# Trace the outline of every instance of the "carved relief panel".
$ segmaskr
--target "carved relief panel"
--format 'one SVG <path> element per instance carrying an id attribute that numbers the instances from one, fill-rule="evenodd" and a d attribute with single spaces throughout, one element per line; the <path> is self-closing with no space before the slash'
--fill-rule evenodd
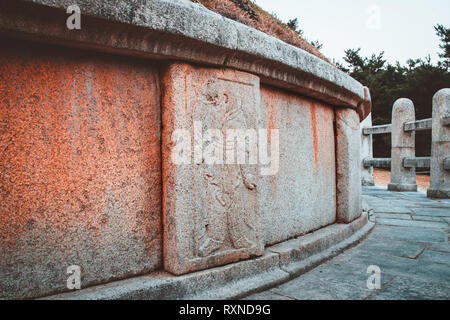
<path id="1" fill-rule="evenodd" d="M 170 67 L 164 80 L 163 119 L 163 191 L 164 249 L 165 269 L 175 274 L 181 274 L 234 262 L 263 254 L 264 248 L 262 240 L 262 220 L 258 197 L 258 167 L 255 160 L 256 136 L 260 122 L 259 115 L 260 109 L 259 78 L 242 72 L 204 68 L 195 68 L 185 64 L 175 64 Z"/>

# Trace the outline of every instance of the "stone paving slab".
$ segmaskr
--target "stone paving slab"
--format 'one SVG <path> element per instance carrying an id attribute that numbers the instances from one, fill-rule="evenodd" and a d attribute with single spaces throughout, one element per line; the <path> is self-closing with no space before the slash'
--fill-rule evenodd
<path id="1" fill-rule="evenodd" d="M 421 261 L 426 261 L 448 265 L 450 268 L 450 257 L 447 253 L 428 250 L 422 254 L 420 258 Z"/>
<path id="2" fill-rule="evenodd" d="M 360 244 L 310 271 L 284 284 L 266 291 L 247 297 L 247 299 L 262 299 L 266 300 L 285 299 L 311 300 L 324 299 L 357 299 L 389 300 L 398 299 L 406 300 L 413 299 L 450 299 L 450 249 L 449 236 L 450 210 L 446 207 L 450 202 L 440 200 L 428 199 L 424 193 L 391 192 L 379 187 L 363 187 L 364 202 L 374 208 L 375 214 L 370 219 L 376 218 L 376 226 L 367 239 Z M 381 290 L 369 290 L 366 283 L 369 276 L 367 268 L 374 265 L 381 269 Z"/>
<path id="3" fill-rule="evenodd" d="M 413 213 L 413 214 L 420 215 L 424 215 L 442 217 L 450 217 L 450 209 L 430 208 L 413 208 L 415 209 L 411 209 Z"/>
<path id="4" fill-rule="evenodd" d="M 446 242 L 448 243 L 433 243 L 429 249 L 430 250 L 434 251 L 450 253 L 450 243 Z"/>
<path id="5" fill-rule="evenodd" d="M 380 224 L 379 228 L 376 228 L 371 236 L 377 236 L 380 238 L 376 241 L 381 241 L 386 242 L 386 245 L 388 245 L 389 239 L 395 239 L 416 242 L 423 242 L 427 243 L 434 242 L 447 242 L 448 238 L 447 234 L 445 230 L 429 229 L 407 227 L 403 227 L 400 230 L 399 227 L 391 226 L 383 226 L 382 228 Z"/>
<path id="6" fill-rule="evenodd" d="M 389 246 L 386 246 L 385 241 L 375 241 L 363 243 L 360 247 L 360 250 L 365 250 L 369 252 L 375 252 L 380 254 L 413 259 L 417 258 L 429 245 L 425 243 L 419 243 L 406 241 L 394 240 L 389 240 Z"/>
<path id="7" fill-rule="evenodd" d="M 415 227 L 418 228 L 427 228 L 444 229 L 449 226 L 445 223 L 441 222 L 418 221 L 409 221 L 397 219 L 393 219 L 377 218 L 377 223 L 382 225 L 395 226 Z"/>
<path id="8" fill-rule="evenodd" d="M 411 209 L 410 209 L 406 207 L 402 207 L 398 206 L 398 207 L 393 206 L 387 207 L 388 206 L 382 207 L 384 206 L 374 207 L 374 212 L 379 213 L 404 213 L 408 214 L 412 213 Z"/>
<path id="9" fill-rule="evenodd" d="M 408 220 L 412 220 L 412 219 L 411 215 L 407 214 L 395 214 L 381 213 L 377 213 L 376 215 L 377 219 L 381 219 L 379 218 L 386 219 L 393 219 Z M 439 219 L 438 221 L 443 221 Z"/>
<path id="10" fill-rule="evenodd" d="M 424 216 L 417 215 L 413 215 L 412 218 L 413 220 L 420 221 L 426 221 L 437 222 L 441 222 L 448 223 L 442 217 Z"/>
<path id="11" fill-rule="evenodd" d="M 280 294 L 276 293 L 271 290 L 268 290 L 261 293 L 256 294 L 245 298 L 242 300 L 295 300 L 295 299 L 290 297 L 284 296 Z"/>

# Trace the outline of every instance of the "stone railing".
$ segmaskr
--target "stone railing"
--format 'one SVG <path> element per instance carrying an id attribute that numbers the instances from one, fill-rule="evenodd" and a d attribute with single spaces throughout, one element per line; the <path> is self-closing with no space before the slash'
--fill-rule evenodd
<path id="1" fill-rule="evenodd" d="M 362 185 L 373 185 L 373 167 L 391 169 L 391 181 L 387 189 L 394 191 L 417 191 L 416 176 L 415 168 L 429 168 L 431 173 L 430 182 L 430 187 L 427 192 L 428 197 L 434 198 L 450 198 L 450 96 L 450 89 L 442 89 L 436 93 L 433 99 L 433 109 L 432 118 L 415 121 L 415 109 L 412 101 L 408 99 L 400 99 L 395 102 L 392 113 L 392 124 L 371 126 L 371 117 L 361 124 L 362 132 Z M 378 134 L 391 134 L 392 147 L 390 159 L 372 158 L 372 136 Z M 415 131 L 432 130 L 431 157 L 415 157 Z"/>

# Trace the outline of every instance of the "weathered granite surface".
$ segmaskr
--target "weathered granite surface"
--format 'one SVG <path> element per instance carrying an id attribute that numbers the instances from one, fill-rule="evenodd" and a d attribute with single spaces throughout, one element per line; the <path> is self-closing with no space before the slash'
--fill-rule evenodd
<path id="1" fill-rule="evenodd" d="M 336 222 L 336 167 L 335 163 L 334 112 L 332 107 L 300 96 L 267 87 L 261 87 L 261 106 L 263 114 L 262 127 L 279 129 L 279 169 L 276 175 L 260 177 L 261 207 L 264 219 L 264 236 L 266 245 L 283 241 L 320 228 Z"/>
<path id="2" fill-rule="evenodd" d="M 349 223 L 359 217 L 362 211 L 361 184 L 361 170 L 360 147 L 361 132 L 359 119 L 355 110 L 349 109 L 336 108 L 336 160 L 337 166 L 336 173 L 337 177 L 336 181 L 337 187 L 336 199 L 337 213 L 337 221 L 345 223 Z"/>
<path id="3" fill-rule="evenodd" d="M 0 55 L 0 201 L 0 298 L 24 298 L 60 292 L 66 289 L 67 268 L 72 265 L 80 266 L 83 287 L 111 280 L 149 272 L 162 265 L 160 124 L 159 105 L 159 81 L 157 69 L 152 64 L 90 53 L 8 41 L 4 42 Z"/>
<path id="4" fill-rule="evenodd" d="M 261 121 L 260 93 L 258 77 L 236 71 L 205 68 L 196 68 L 186 64 L 171 64 L 164 77 L 163 122 L 163 205 L 164 227 L 164 265 L 166 270 L 175 274 L 181 274 L 225 264 L 264 254 L 262 214 L 260 203 L 261 196 L 258 165 L 250 162 L 250 150 L 244 146 L 241 150 L 234 140 L 229 140 L 231 130 L 253 130 L 257 134 Z M 238 160 L 241 153 L 247 158 L 242 162 Z M 228 156 L 234 149 L 234 159 Z"/>

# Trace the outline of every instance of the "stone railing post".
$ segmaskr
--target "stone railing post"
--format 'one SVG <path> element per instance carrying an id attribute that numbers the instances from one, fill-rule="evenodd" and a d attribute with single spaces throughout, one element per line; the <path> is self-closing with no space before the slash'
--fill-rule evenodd
<path id="1" fill-rule="evenodd" d="M 373 147 L 372 134 L 364 135 L 362 131 L 365 127 L 372 127 L 372 117 L 370 113 L 366 118 L 360 125 L 361 135 L 361 180 L 363 186 L 374 186 L 373 167 L 364 167 L 364 159 L 369 158 L 373 158 Z"/>
<path id="2" fill-rule="evenodd" d="M 362 209 L 362 196 L 360 158 L 360 139 L 361 134 L 359 116 L 355 110 L 348 108 L 344 109 L 337 107 L 336 112 L 337 169 L 337 218 L 338 222 L 346 223 L 350 223 L 361 215 Z"/>
<path id="3" fill-rule="evenodd" d="M 404 168 L 403 163 L 403 159 L 407 157 L 415 157 L 415 131 L 407 132 L 404 131 L 404 123 L 415 121 L 415 114 L 414 105 L 411 100 L 402 98 L 397 100 L 394 104 L 392 112 L 392 128 L 391 139 L 392 143 L 391 150 L 391 181 L 388 186 L 388 190 L 393 191 L 417 191 L 415 168 Z"/>
<path id="4" fill-rule="evenodd" d="M 445 160 L 450 156 L 450 126 L 444 125 L 444 118 L 450 117 L 450 88 L 439 90 L 433 97 L 432 126 L 432 144 L 430 170 L 431 170 L 430 187 L 427 192 L 427 196 L 431 198 L 450 198 L 450 171 L 446 170 Z"/>

